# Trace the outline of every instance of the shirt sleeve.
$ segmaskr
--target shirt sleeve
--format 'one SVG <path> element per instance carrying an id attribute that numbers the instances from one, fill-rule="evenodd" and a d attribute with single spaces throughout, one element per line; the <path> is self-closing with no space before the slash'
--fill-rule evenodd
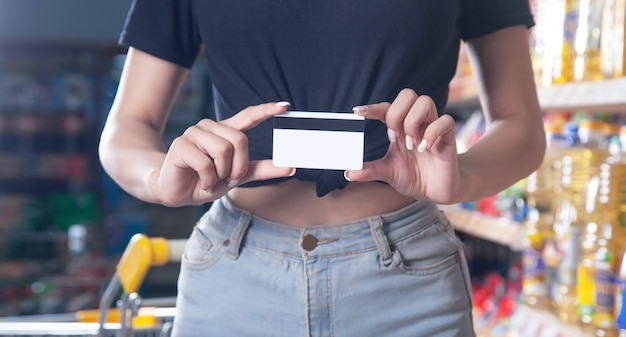
<path id="1" fill-rule="evenodd" d="M 119 40 L 120 44 L 136 48 L 152 55 L 184 67 L 190 68 L 194 62 L 200 49 L 201 41 L 196 19 L 192 9 L 191 0 L 134 0 L 129 11 Z"/>
<path id="2" fill-rule="evenodd" d="M 483 36 L 501 29 L 517 25 L 525 25 L 530 28 L 534 25 L 534 19 L 530 7 L 529 0 L 462 0 L 461 37 L 465 40 L 471 39 Z"/>

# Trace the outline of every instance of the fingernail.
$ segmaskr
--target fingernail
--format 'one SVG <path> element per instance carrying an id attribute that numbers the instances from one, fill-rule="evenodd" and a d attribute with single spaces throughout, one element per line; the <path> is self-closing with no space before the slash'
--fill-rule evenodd
<path id="1" fill-rule="evenodd" d="M 276 106 L 285 107 L 286 107 L 290 106 L 290 102 L 285 101 L 281 101 L 276 103 Z"/>
<path id="2" fill-rule="evenodd" d="M 367 106 L 356 106 L 352 108 L 352 109 L 355 114 L 364 114 L 367 110 Z"/>
<path id="3" fill-rule="evenodd" d="M 296 168 L 292 168 L 292 169 L 288 176 L 290 177 L 295 175 L 297 170 Z"/>
<path id="4" fill-rule="evenodd" d="M 424 152 L 426 149 L 428 145 L 428 144 L 427 140 L 423 139 L 418 146 L 417 150 L 419 151 L 417 152 Z"/>
<path id="5" fill-rule="evenodd" d="M 351 181 L 347 176 L 347 172 L 349 171 L 344 171 L 344 174 L 343 174 L 346 181 Z"/>
<path id="6" fill-rule="evenodd" d="M 232 179 L 234 180 L 229 180 L 228 183 L 228 187 L 231 188 L 236 187 L 239 182 L 239 180 L 237 179 Z"/>
<path id="7" fill-rule="evenodd" d="M 407 150 L 413 150 L 413 148 L 414 146 L 412 137 L 407 135 L 405 138 L 405 141 Z"/>
<path id="8" fill-rule="evenodd" d="M 391 129 L 388 128 L 387 130 L 388 138 L 391 143 L 394 143 L 396 140 L 396 136 L 395 132 Z"/>

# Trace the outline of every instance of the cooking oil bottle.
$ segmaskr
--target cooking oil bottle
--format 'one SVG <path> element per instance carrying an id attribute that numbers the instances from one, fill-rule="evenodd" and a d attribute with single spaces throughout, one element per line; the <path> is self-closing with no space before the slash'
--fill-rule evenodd
<path id="1" fill-rule="evenodd" d="M 524 302 L 528 305 L 534 307 L 548 308 L 550 303 L 548 279 L 546 273 L 546 267 L 543 257 L 544 248 L 548 242 L 554 242 L 553 221 L 553 194 L 551 186 L 552 172 L 552 157 L 556 147 L 552 140 L 555 136 L 546 130 L 548 146 L 544 160 L 538 169 L 526 178 L 526 194 L 529 213 L 527 218 L 523 225 L 523 246 L 522 254 L 523 278 L 522 291 Z"/>
<path id="2" fill-rule="evenodd" d="M 581 249 L 580 240 L 587 221 L 585 217 L 585 191 L 589 180 L 596 175 L 600 164 L 605 161 L 608 156 L 608 151 L 602 147 L 603 141 L 602 122 L 587 118 L 580 121 L 578 126 L 570 124 L 568 130 L 571 140 L 571 145 L 560 159 L 561 178 L 561 190 L 558 207 L 555 218 L 554 229 L 559 256 L 558 277 L 558 284 L 555 297 L 555 301 L 557 314 L 562 321 L 574 324 L 579 322 L 577 285 L 578 267 L 581 256 Z"/>
<path id="3" fill-rule="evenodd" d="M 626 337 L 626 269 L 626 250 L 625 248 L 621 255 L 620 264 L 615 290 L 615 306 L 616 328 L 618 331 L 619 337 Z"/>
<path id="4" fill-rule="evenodd" d="M 601 43 L 603 16 L 605 1 L 611 0 L 579 0 L 578 15 L 578 20 L 574 38 L 575 40 L 574 44 L 576 55 L 574 66 L 574 77 L 576 81 L 587 81 L 600 80 L 604 78 L 602 70 L 601 57 Z"/>
<path id="5" fill-rule="evenodd" d="M 546 154 L 544 159 L 543 168 L 550 170 L 546 173 L 549 179 L 545 180 L 549 184 L 550 206 L 552 214 L 551 218 L 553 223 L 558 210 L 559 200 L 561 194 L 561 158 L 570 147 L 565 145 L 571 142 L 566 142 L 566 138 L 564 134 L 564 126 L 567 121 L 566 115 L 552 113 L 551 116 L 560 116 L 561 118 L 552 119 L 545 123 L 545 130 L 547 138 L 547 147 Z M 545 283 L 547 287 L 548 297 L 546 305 L 547 309 L 554 310 L 556 306 L 555 302 L 558 283 L 558 276 L 559 256 L 557 248 L 557 244 L 553 225 L 552 229 L 543 238 L 542 260 L 544 265 L 544 273 Z M 579 138 L 575 135 L 575 139 Z"/>
<path id="6" fill-rule="evenodd" d="M 580 245 L 581 255 L 577 270 L 577 285 L 578 311 L 581 327 L 584 331 L 590 334 L 594 333 L 593 322 L 593 318 L 595 302 L 595 276 L 594 255 L 597 248 L 597 239 L 599 223 L 601 223 L 600 217 L 606 210 L 606 204 L 599 202 L 598 194 L 600 186 L 600 176 L 594 176 L 589 181 L 586 188 L 586 194 L 585 209 L 587 217 L 587 223 L 583 232 Z"/>
<path id="7" fill-rule="evenodd" d="M 615 297 L 616 281 L 619 271 L 619 259 L 626 245 L 626 162 L 615 157 L 610 157 L 605 164 L 600 165 L 600 186 L 598 200 L 607 205 L 601 215 L 602 219 L 599 226 L 597 246 L 594 256 L 595 280 L 595 300 L 593 320 L 593 324 L 596 330 L 596 336 L 617 336 L 615 312 L 616 308 Z"/>
<path id="8" fill-rule="evenodd" d="M 608 78 L 619 77 L 626 75 L 626 52 L 626 45 L 624 42 L 624 38 L 626 30 L 625 22 L 626 10 L 626 0 L 605 0 L 604 11 L 602 18 L 601 54 L 601 64 L 604 77 Z"/>
<path id="9" fill-rule="evenodd" d="M 529 212 L 527 220 L 523 223 L 524 238 L 523 243 L 522 260 L 524 277 L 522 290 L 525 303 L 531 306 L 546 308 L 549 302 L 549 292 L 546 277 L 546 272 L 542 254 L 546 243 L 554 237 L 553 228 L 553 217 L 548 200 L 542 201 L 535 199 L 529 203 Z M 536 171 L 526 181 L 532 185 L 537 183 L 532 181 L 538 179 Z"/>
<path id="10" fill-rule="evenodd" d="M 557 267 L 556 284 L 552 290 L 553 301 L 558 316 L 562 321 L 573 323 L 577 321 L 576 296 L 576 268 L 580 254 L 578 242 L 582 232 L 582 224 L 579 218 L 577 205 L 581 204 L 581 197 L 582 189 L 579 190 L 577 175 L 580 175 L 583 171 L 575 167 L 577 160 L 583 153 L 578 135 L 578 125 L 571 122 L 566 125 L 565 133 L 566 139 L 563 155 L 557 162 L 560 173 L 559 192 L 554 224 L 555 242 L 555 247 L 547 247 L 547 251 L 555 248 Z M 555 262 L 553 256 L 550 262 Z"/>
<path id="11" fill-rule="evenodd" d="M 574 71 L 577 53 L 576 52 L 576 32 L 578 28 L 579 14 L 579 10 L 580 0 L 565 0 L 563 5 L 564 10 L 563 17 L 563 24 L 561 28 L 562 39 L 561 40 L 560 49 L 558 57 L 553 65 L 552 80 L 553 83 L 563 83 L 575 81 L 575 76 Z M 558 20 L 558 16 L 554 18 Z"/>
<path id="12" fill-rule="evenodd" d="M 598 229 L 603 220 L 603 215 L 610 211 L 606 202 L 606 197 L 600 193 L 600 176 L 595 175 L 588 181 L 585 191 L 585 212 L 587 221 L 581 239 L 580 245 L 581 253 L 580 260 L 578 264 L 577 279 L 578 312 L 580 320 L 581 328 L 588 333 L 592 334 L 595 330 L 593 326 L 593 319 L 595 304 L 595 272 L 594 257 L 597 247 Z M 609 153 L 607 156 L 619 156 L 621 150 L 618 137 L 620 130 L 619 124 L 609 123 L 595 122 L 598 123 L 597 129 L 602 123 L 602 132 L 604 136 L 600 145 L 600 149 Z"/>
<path id="13" fill-rule="evenodd" d="M 619 263 L 618 264 L 616 281 L 615 288 L 615 312 L 614 310 L 616 324 L 615 325 L 616 330 L 619 337 L 626 337 L 626 312 L 625 308 L 626 304 L 626 247 L 620 255 Z"/>

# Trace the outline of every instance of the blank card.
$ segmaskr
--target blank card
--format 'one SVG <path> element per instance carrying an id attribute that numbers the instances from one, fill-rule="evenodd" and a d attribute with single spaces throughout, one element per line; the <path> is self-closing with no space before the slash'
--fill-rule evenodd
<path id="1" fill-rule="evenodd" d="M 352 113 L 309 112 L 297 111 L 290 111 L 273 117 L 273 164 L 278 167 L 288 167 L 318 169 L 361 170 L 363 165 L 364 135 L 364 118 Z"/>

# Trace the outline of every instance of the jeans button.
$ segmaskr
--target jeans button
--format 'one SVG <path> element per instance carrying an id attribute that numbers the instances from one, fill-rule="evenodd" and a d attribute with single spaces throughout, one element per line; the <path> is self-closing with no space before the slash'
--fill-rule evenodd
<path id="1" fill-rule="evenodd" d="M 316 237 L 312 235 L 308 234 L 301 239 L 301 246 L 304 250 L 308 251 L 312 251 L 317 247 L 318 241 Z"/>

